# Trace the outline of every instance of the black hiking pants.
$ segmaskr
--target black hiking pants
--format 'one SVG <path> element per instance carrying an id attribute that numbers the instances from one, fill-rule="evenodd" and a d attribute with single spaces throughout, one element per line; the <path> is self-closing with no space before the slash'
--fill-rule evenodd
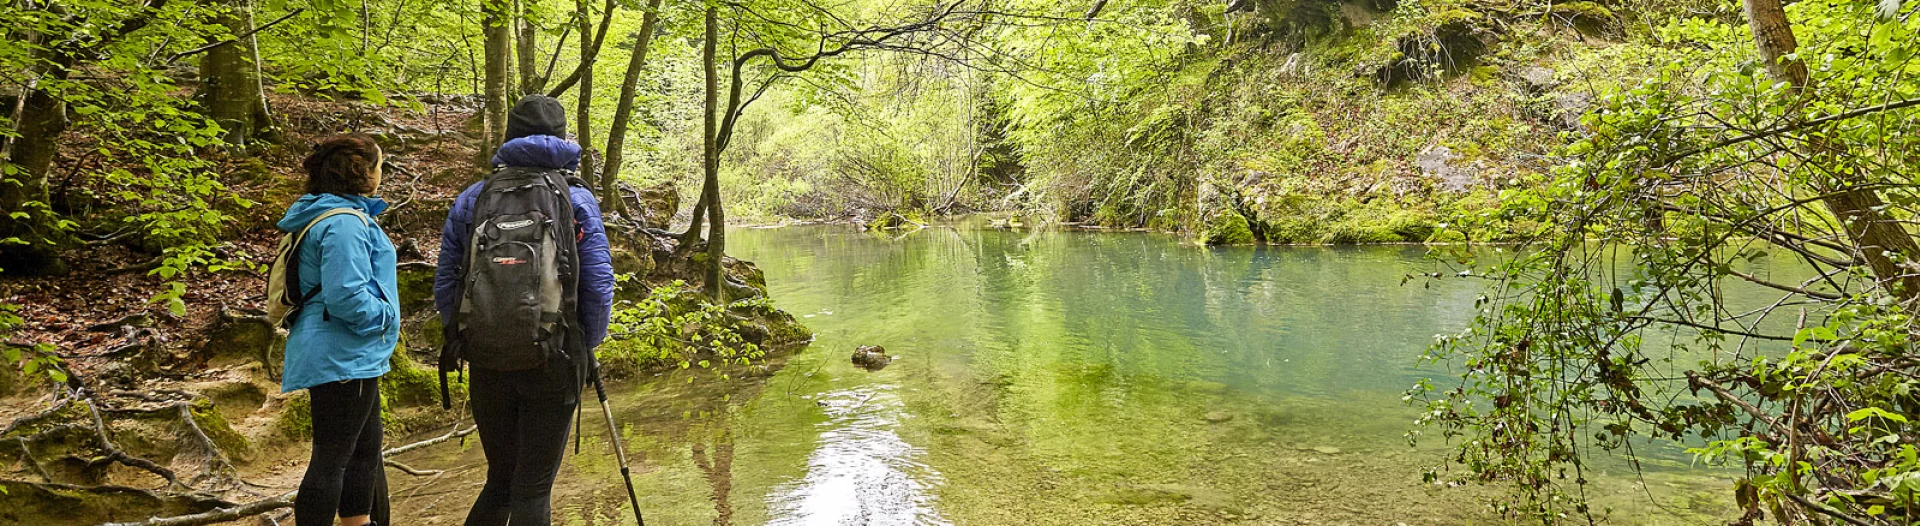
<path id="1" fill-rule="evenodd" d="M 331 526 L 335 517 L 350 517 L 371 514 L 377 500 L 384 500 L 385 484 L 381 455 L 383 432 L 378 377 L 321 384 L 309 388 L 312 421 L 313 445 L 310 463 L 299 487 L 298 497 L 295 501 L 296 526 Z"/>
<path id="2" fill-rule="evenodd" d="M 549 526 L 551 489 L 563 458 L 572 418 L 578 403 L 579 385 L 572 370 L 561 362 L 545 368 L 522 371 L 497 371 L 471 367 L 469 384 L 470 404 L 488 466 L 486 482 L 465 522 L 466 526 Z"/>

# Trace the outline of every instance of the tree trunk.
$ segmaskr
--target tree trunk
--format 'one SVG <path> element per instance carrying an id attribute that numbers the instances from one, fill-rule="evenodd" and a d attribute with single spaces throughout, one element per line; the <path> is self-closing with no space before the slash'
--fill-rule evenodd
<path id="1" fill-rule="evenodd" d="M 212 49 L 202 58 L 203 83 L 201 97 L 208 110 L 208 116 L 221 126 L 225 132 L 223 140 L 231 145 L 246 146 L 256 135 L 272 128 L 266 107 L 257 55 L 257 44 L 251 34 L 235 42 Z M 243 35 L 253 29 L 253 0 L 224 0 L 224 4 L 214 17 L 215 22 L 224 26 L 231 35 Z"/>
<path id="2" fill-rule="evenodd" d="M 1769 74 L 1774 80 L 1788 82 L 1795 91 L 1803 90 L 1809 82 L 1808 71 L 1804 63 L 1796 59 L 1790 61 L 1786 57 L 1797 49 L 1797 41 L 1780 0 L 1745 0 L 1744 7 L 1759 53 L 1767 65 Z"/>
<path id="3" fill-rule="evenodd" d="M 47 177 L 61 137 L 68 126 L 65 102 L 43 89 L 31 89 L 21 105 L 18 136 L 12 144 L 5 161 L 12 169 L 0 172 L 0 210 L 8 212 L 0 215 L 0 273 L 11 275 L 61 274 L 65 267 L 51 246 L 50 212 L 46 207 L 49 202 Z M 43 78 L 63 82 L 70 74 L 74 60 L 70 54 L 55 54 Z M 29 217 L 16 219 L 10 213 L 25 210 Z"/>
<path id="4" fill-rule="evenodd" d="M 1910 311 L 1920 310 L 1920 275 L 1901 268 L 1897 261 L 1913 261 L 1920 251 L 1911 234 L 1886 213 L 1884 200 L 1852 171 L 1836 170 L 1831 175 L 1811 174 L 1815 191 L 1829 195 L 1821 201 L 1842 223 L 1859 256 L 1867 263 L 1880 285 Z M 1795 93 L 1809 92 L 1810 78 L 1804 62 L 1791 57 L 1797 48 L 1797 41 L 1780 0 L 1745 0 L 1744 5 L 1760 56 L 1767 64 L 1769 75 L 1774 81 L 1787 83 Z M 1810 165 L 1817 166 L 1843 159 L 1845 146 L 1828 141 L 1819 130 L 1812 130 Z"/>
<path id="5" fill-rule="evenodd" d="M 584 149 L 579 168 L 579 172 L 582 177 L 590 181 L 594 180 L 594 163 L 591 115 L 593 78 L 591 65 L 582 72 L 577 100 L 576 133 L 578 142 Z M 581 64 L 591 64 L 594 60 L 590 0 L 577 0 L 580 54 Z M 608 195 L 601 195 L 602 203 L 608 199 Z"/>
<path id="6" fill-rule="evenodd" d="M 628 121 L 632 118 L 640 75 L 642 73 L 659 18 L 658 14 L 663 0 L 649 0 L 639 33 L 636 37 L 631 57 L 622 81 L 619 101 L 610 127 L 604 167 L 601 181 L 603 205 L 611 212 L 623 212 L 624 200 L 618 193 L 618 175 L 623 163 L 625 140 L 629 125 Z"/>
<path id="7" fill-rule="evenodd" d="M 536 0 L 516 0 L 513 18 L 517 44 L 515 54 L 520 84 L 518 96 L 542 92 L 544 82 L 537 70 L 537 28 L 527 16 L 527 6 Z"/>
<path id="8" fill-rule="evenodd" d="M 506 118 L 510 105 L 507 94 L 511 73 L 509 66 L 512 50 L 510 31 L 512 18 L 507 10 L 506 0 L 481 0 L 484 15 L 485 92 L 484 119 L 486 128 L 485 141 L 481 149 L 481 164 L 485 164 L 492 150 L 504 142 Z"/>
<path id="9" fill-rule="evenodd" d="M 723 257 L 725 226 L 718 186 L 719 156 L 717 125 L 718 85 L 715 51 L 717 38 L 717 8 L 709 6 L 705 14 L 705 40 L 703 44 L 703 64 L 705 96 L 703 109 L 704 137 L 704 186 L 703 199 L 708 213 L 709 231 L 707 242 L 709 265 L 705 285 L 709 296 L 717 303 L 725 304 L 724 269 Z"/>

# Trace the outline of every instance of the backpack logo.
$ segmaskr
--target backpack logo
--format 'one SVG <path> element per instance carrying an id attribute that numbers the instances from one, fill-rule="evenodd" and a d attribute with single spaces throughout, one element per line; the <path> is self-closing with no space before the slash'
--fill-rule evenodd
<path id="1" fill-rule="evenodd" d="M 500 230 L 512 230 L 532 226 L 536 221 L 529 219 L 527 220 L 515 221 L 500 223 L 497 225 Z"/>
<path id="2" fill-rule="evenodd" d="M 497 257 L 492 259 L 494 263 L 500 265 L 515 265 L 527 263 L 527 260 L 511 257 Z"/>

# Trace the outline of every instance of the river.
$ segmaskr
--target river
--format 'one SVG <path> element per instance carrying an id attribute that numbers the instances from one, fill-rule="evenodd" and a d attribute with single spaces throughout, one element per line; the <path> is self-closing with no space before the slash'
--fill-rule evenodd
<path id="1" fill-rule="evenodd" d="M 649 525 L 1349 524 L 1405 525 L 1503 522 L 1485 506 L 1499 488 L 1422 483 L 1422 470 L 1439 465 L 1447 448 L 1434 437 L 1408 445 L 1416 410 L 1400 398 L 1418 379 L 1450 375 L 1417 359 L 1436 334 L 1460 330 L 1471 318 L 1480 282 L 1404 278 L 1438 269 L 1421 247 L 1194 247 L 1160 234 L 932 228 L 904 235 L 863 233 L 841 225 L 733 230 L 730 251 L 764 268 L 774 302 L 816 330 L 816 343 L 762 375 L 682 371 L 611 385 L 622 438 L 636 457 L 635 480 Z M 1638 474 L 1617 462 L 1601 462 L 1590 490 L 1608 524 L 1709 524 L 1729 513 L 1729 474 L 1690 467 L 1687 455 L 1670 447 L 1650 449 Z M 556 524 L 631 524 L 632 518 L 597 407 L 588 404 L 582 453 L 569 453 L 555 492 Z M 458 524 L 478 489 L 485 465 L 475 442 L 407 457 L 414 467 L 448 470 L 440 476 L 394 480 L 396 512 L 407 524 Z M 858 345 L 881 345 L 898 357 L 890 367 L 871 373 L 848 363 Z"/>

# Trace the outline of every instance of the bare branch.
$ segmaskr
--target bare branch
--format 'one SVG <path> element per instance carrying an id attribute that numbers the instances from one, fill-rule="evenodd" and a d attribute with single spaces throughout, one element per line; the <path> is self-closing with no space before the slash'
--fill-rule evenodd
<path id="1" fill-rule="evenodd" d="M 1920 99 L 1909 99 L 1875 106 L 1865 107 L 1827 116 L 1774 127 L 1720 141 L 1671 156 L 1655 164 L 1659 166 L 1665 166 L 1692 156 L 1733 145 L 1783 134 L 1802 129 L 1873 114 L 1916 106 L 1920 106 Z"/>
<path id="2" fill-rule="evenodd" d="M 257 26 L 237 36 L 178 53 L 169 57 L 165 64 L 170 66 L 185 57 L 205 52 L 236 43 L 290 19 L 304 12 L 305 8 L 301 7 L 263 25 Z"/>

